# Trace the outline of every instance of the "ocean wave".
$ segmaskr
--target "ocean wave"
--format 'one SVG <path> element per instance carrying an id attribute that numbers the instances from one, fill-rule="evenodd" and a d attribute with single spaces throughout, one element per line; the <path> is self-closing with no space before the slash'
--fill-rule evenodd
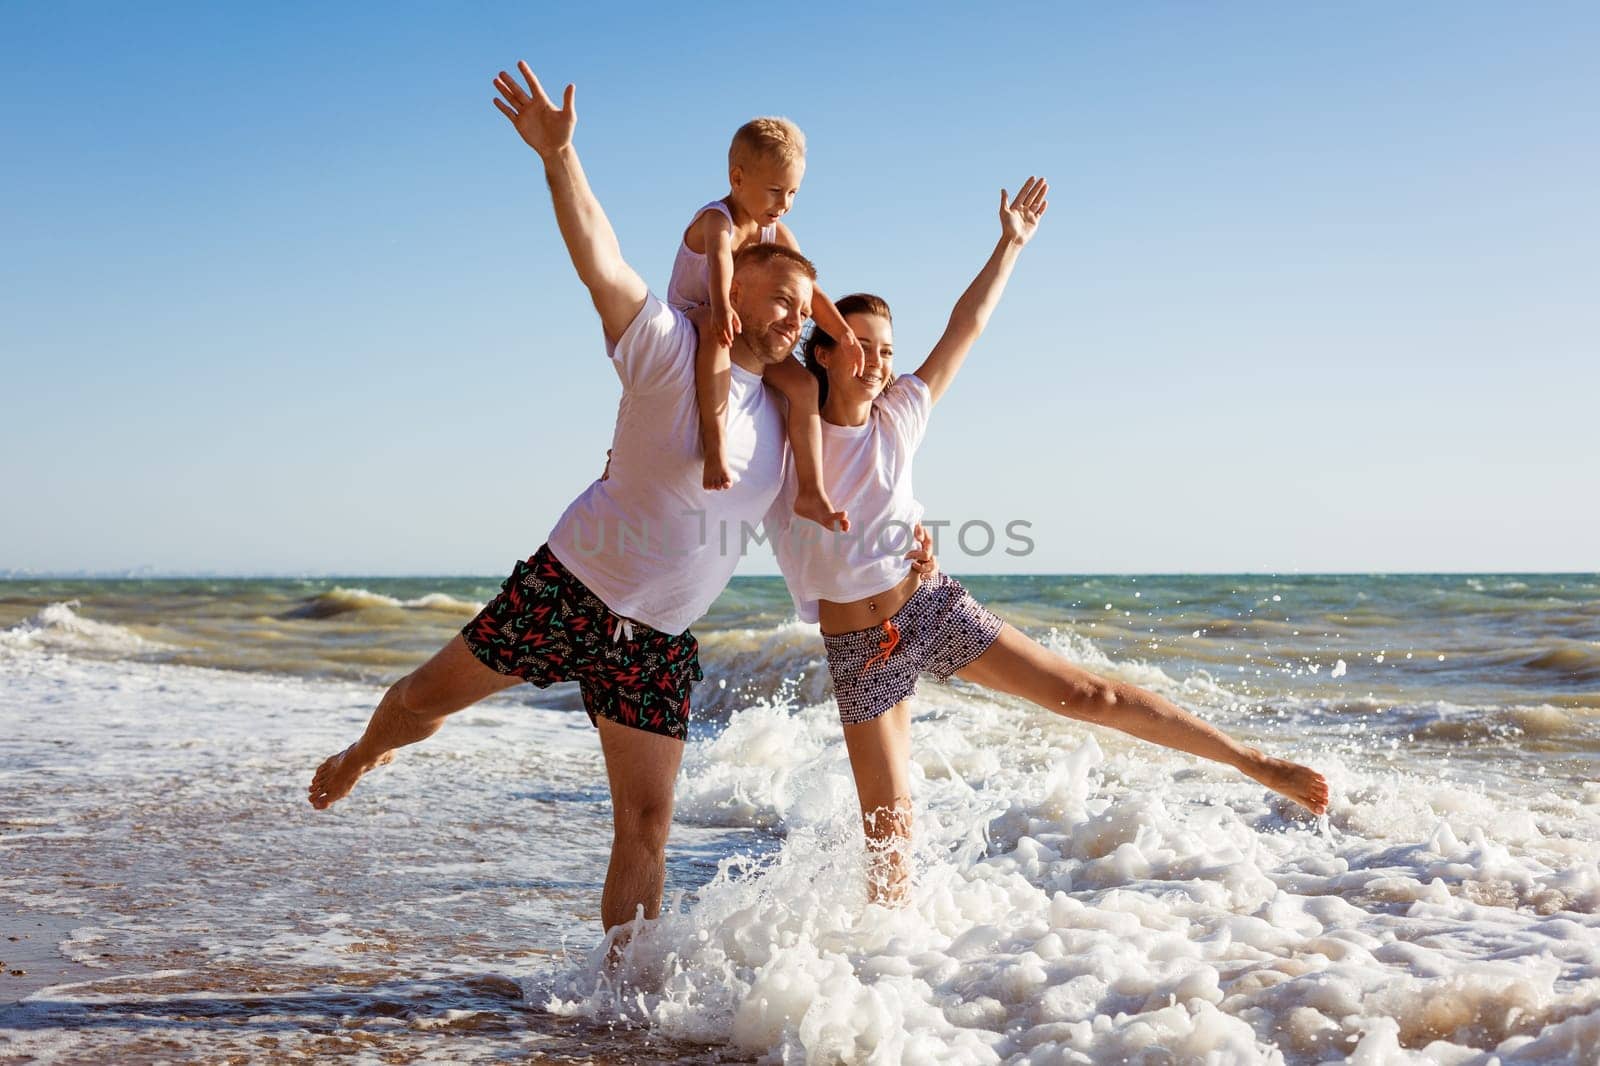
<path id="1" fill-rule="evenodd" d="M 1449 742 L 1510 741 L 1522 738 L 1587 745 L 1596 737 L 1600 719 L 1577 705 L 1533 704 L 1467 704 L 1446 700 L 1400 701 L 1368 695 L 1332 698 L 1276 697 L 1265 701 L 1265 706 L 1292 721 L 1345 722 L 1345 734 Z"/>
<path id="2" fill-rule="evenodd" d="M 1100 674 L 1151 689 L 1171 692 L 1185 688 L 1191 682 L 1177 680 L 1160 667 L 1136 658 L 1113 659 L 1090 638 L 1072 630 L 1052 628 L 1038 641 L 1045 647 L 1056 652 L 1075 664 Z M 1206 679 L 1196 678 L 1195 683 L 1216 688 Z"/>
<path id="3" fill-rule="evenodd" d="M 397 609 L 427 611 L 467 616 L 475 615 L 482 605 L 461 600 L 444 593 L 431 593 L 409 600 L 403 600 L 361 588 L 345 588 L 340 586 L 307 599 L 303 603 L 279 616 L 284 619 L 326 619 L 364 610 L 383 609 Z"/>
<path id="4" fill-rule="evenodd" d="M 1586 729 L 1590 720 L 1568 709 L 1550 705 L 1529 705 L 1470 707 L 1438 701 L 1423 707 L 1397 708 L 1397 715 L 1409 711 L 1405 718 L 1427 717 L 1422 723 L 1410 727 L 1417 737 L 1435 740 L 1464 741 L 1529 737 L 1553 740 L 1579 737 Z"/>
<path id="5" fill-rule="evenodd" d="M 1600 681 L 1600 646 L 1586 642 L 1571 641 L 1541 649 L 1521 663 L 1524 668 L 1585 682 Z"/>
<path id="6" fill-rule="evenodd" d="M 170 645 L 145 639 L 128 628 L 83 617 L 74 609 L 82 609 L 81 601 L 74 600 L 49 604 L 24 622 L 0 631 L 0 649 L 23 651 L 41 649 L 115 656 L 136 656 L 158 654 L 174 650 Z"/>
<path id="7" fill-rule="evenodd" d="M 723 721 L 733 710 L 765 703 L 804 706 L 831 699 L 831 680 L 818 627 L 792 619 L 774 626 L 732 629 L 715 629 L 697 632 L 705 681 L 696 688 L 696 710 Z"/>

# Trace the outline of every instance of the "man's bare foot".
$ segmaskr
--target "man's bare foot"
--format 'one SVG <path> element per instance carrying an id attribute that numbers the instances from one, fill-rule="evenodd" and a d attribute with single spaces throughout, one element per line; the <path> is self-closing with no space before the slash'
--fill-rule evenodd
<path id="1" fill-rule="evenodd" d="M 395 758 L 392 750 L 364 762 L 355 753 L 359 742 L 341 752 L 326 759 L 317 770 L 308 789 L 308 800 L 315 809 L 324 810 L 350 793 L 359 779 L 372 769 L 389 764 Z"/>
<path id="2" fill-rule="evenodd" d="M 1241 767 L 1242 772 L 1269 788 L 1285 796 L 1319 816 L 1326 813 L 1329 800 L 1329 788 L 1323 775 L 1308 767 L 1254 752 L 1255 758 L 1251 763 Z"/>
<path id="3" fill-rule="evenodd" d="M 846 511 L 834 509 L 830 501 L 821 493 L 809 493 L 803 490 L 797 495 L 793 511 L 800 517 L 813 521 L 827 529 L 841 532 L 848 531 L 850 526 Z"/>
<path id="4" fill-rule="evenodd" d="M 703 475 L 703 488 L 709 491 L 716 491 L 729 489 L 732 485 L 732 478 L 724 462 L 720 456 L 707 456 L 704 462 Z"/>

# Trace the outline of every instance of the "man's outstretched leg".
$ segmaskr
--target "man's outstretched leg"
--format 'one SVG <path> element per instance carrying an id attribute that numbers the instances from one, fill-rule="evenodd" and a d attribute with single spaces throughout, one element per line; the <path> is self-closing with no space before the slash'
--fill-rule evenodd
<path id="1" fill-rule="evenodd" d="M 446 717 L 498 691 L 522 682 L 522 678 L 497 672 L 476 659 L 459 633 L 424 665 L 389 687 L 360 739 L 343 751 L 326 759 L 317 770 L 308 790 L 309 803 L 321 811 L 346 796 L 365 773 L 392 760 L 394 749 L 426 739 L 439 729 Z"/>
<path id="2" fill-rule="evenodd" d="M 602 900 L 602 921 L 606 930 L 633 920 L 642 905 L 645 918 L 652 919 L 659 915 L 665 875 L 665 848 L 673 812 L 673 788 L 683 754 L 684 741 L 600 718 L 597 722 L 606 765 L 614 813 L 614 838 Z"/>

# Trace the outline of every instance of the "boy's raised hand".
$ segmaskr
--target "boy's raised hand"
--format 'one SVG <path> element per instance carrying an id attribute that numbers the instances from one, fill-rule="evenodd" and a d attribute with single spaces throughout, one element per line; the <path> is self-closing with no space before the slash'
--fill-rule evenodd
<path id="1" fill-rule="evenodd" d="M 507 72 L 501 71 L 494 80 L 494 84 L 503 99 L 494 99 L 494 104 L 512 123 L 524 141 L 544 158 L 570 144 L 576 124 L 576 115 L 574 103 L 575 89 L 572 84 L 566 85 L 561 108 L 557 108 L 545 93 L 539 81 L 525 61 L 518 61 L 518 67 L 528 86 L 526 93 Z"/>
<path id="2" fill-rule="evenodd" d="M 731 348 L 735 336 L 742 331 L 742 325 L 736 312 L 729 306 L 725 305 L 719 300 L 713 300 L 710 326 L 716 333 L 722 347 Z"/>
<path id="3" fill-rule="evenodd" d="M 865 370 L 865 354 L 858 338 L 853 331 L 848 331 L 840 341 L 840 348 L 853 375 L 861 375 Z"/>
<path id="4" fill-rule="evenodd" d="M 1000 220 L 1004 237 L 1019 246 L 1026 244 L 1033 235 L 1047 207 L 1048 181 L 1030 176 L 1023 184 L 1015 200 L 1009 203 L 1006 190 L 1002 189 L 1000 195 Z"/>

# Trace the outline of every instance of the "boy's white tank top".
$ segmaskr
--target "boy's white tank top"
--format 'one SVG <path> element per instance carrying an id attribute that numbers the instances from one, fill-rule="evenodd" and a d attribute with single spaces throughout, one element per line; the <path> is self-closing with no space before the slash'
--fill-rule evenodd
<path id="1" fill-rule="evenodd" d="M 685 311 L 710 304 L 709 269 L 706 255 L 692 251 L 681 239 L 667 290 L 667 302 L 675 309 Z M 718 211 L 733 224 L 733 218 L 726 204 L 719 199 L 702 207 L 690 222 L 691 227 L 708 211 Z M 777 241 L 777 223 L 760 228 L 759 240 L 765 244 Z"/>

